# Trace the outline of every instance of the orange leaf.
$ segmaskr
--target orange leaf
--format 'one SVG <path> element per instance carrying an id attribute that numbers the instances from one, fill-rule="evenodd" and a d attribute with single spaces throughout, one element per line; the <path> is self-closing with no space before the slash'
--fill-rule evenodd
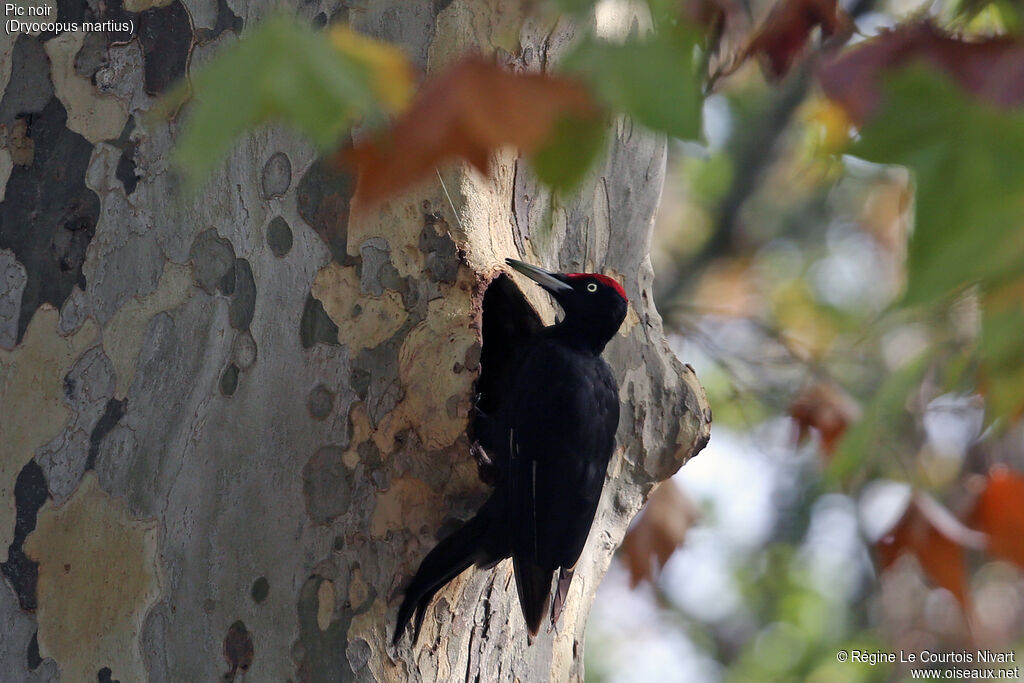
<path id="1" fill-rule="evenodd" d="M 477 58 L 466 58 L 424 86 L 409 108 L 383 136 L 357 146 L 350 154 L 358 169 L 357 197 L 359 202 L 370 204 L 396 193 L 418 180 L 433 173 L 436 165 L 453 158 L 462 158 L 484 173 L 488 173 L 490 156 L 498 147 L 513 146 L 528 154 L 535 152 L 548 140 L 556 124 L 567 117 L 594 117 L 598 110 L 585 87 L 574 81 L 542 74 L 515 74 Z"/>
<path id="2" fill-rule="evenodd" d="M 741 62 L 753 55 L 762 58 L 770 75 L 778 79 L 786 74 L 802 51 L 812 30 L 820 25 L 822 37 L 827 38 L 835 34 L 845 38 L 852 34 L 853 24 L 846 12 L 838 7 L 836 0 L 781 0 L 772 9 L 762 24 L 751 37 L 739 60 Z"/>
<path id="3" fill-rule="evenodd" d="M 882 79 L 887 71 L 904 66 L 915 60 L 922 60 L 946 73 L 966 89 L 983 99 L 1000 106 L 1014 106 L 1024 103 L 1024 42 L 1004 36 L 971 43 L 948 35 L 928 22 L 918 22 L 883 33 L 836 58 L 820 70 L 819 79 L 827 96 L 841 104 L 857 122 L 863 123 L 878 106 Z"/>
<path id="4" fill-rule="evenodd" d="M 988 475 L 985 487 L 978 499 L 968 521 L 971 526 L 988 535 L 988 549 L 993 554 L 1024 567 L 1024 477 L 1003 466 L 996 466 L 991 469 Z"/>
<path id="5" fill-rule="evenodd" d="M 880 539 L 876 545 L 880 565 L 884 569 L 891 567 L 901 555 L 908 554 L 915 556 L 923 572 L 936 584 L 950 591 L 966 610 L 967 604 L 967 577 L 964 547 L 978 547 L 983 541 L 977 533 L 963 527 L 955 517 L 931 498 L 915 494 L 903 516 L 891 531 Z"/>
<path id="6" fill-rule="evenodd" d="M 627 533 L 622 544 L 622 552 L 630 571 L 631 586 L 636 587 L 641 580 L 653 581 L 656 570 L 654 557 L 658 567 L 663 566 L 672 554 L 684 541 L 687 530 L 697 518 L 698 514 L 694 505 L 674 482 L 668 480 L 661 483 L 651 494 L 644 511 Z"/>
<path id="7" fill-rule="evenodd" d="M 861 412 L 859 404 L 840 387 L 833 382 L 817 382 L 802 389 L 790 405 L 790 415 L 798 426 L 798 440 L 803 438 L 812 427 L 821 434 L 822 447 L 827 455 L 832 455 L 841 437 L 851 423 L 859 419 Z"/>

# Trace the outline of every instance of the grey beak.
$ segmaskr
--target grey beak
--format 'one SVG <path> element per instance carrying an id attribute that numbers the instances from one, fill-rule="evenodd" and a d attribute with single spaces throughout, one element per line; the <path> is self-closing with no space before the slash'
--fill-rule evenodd
<path id="1" fill-rule="evenodd" d="M 573 289 L 570 285 L 560 279 L 553 273 L 527 263 L 513 259 L 507 258 L 506 263 L 514 269 L 536 282 L 551 293 L 555 293 L 569 291 Z"/>

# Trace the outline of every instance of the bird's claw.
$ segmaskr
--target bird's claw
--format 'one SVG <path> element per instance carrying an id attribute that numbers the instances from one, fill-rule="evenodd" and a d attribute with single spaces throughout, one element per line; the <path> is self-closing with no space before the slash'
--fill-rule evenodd
<path id="1" fill-rule="evenodd" d="M 477 464 L 478 470 L 478 476 L 480 480 L 489 485 L 495 486 L 497 482 L 497 467 L 489 455 L 488 455 L 479 441 L 474 441 L 471 447 L 470 452 Z"/>

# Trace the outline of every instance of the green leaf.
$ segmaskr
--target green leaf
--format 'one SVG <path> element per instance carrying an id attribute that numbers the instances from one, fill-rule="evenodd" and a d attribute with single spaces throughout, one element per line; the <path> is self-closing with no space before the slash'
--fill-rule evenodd
<path id="1" fill-rule="evenodd" d="M 607 124 L 603 117 L 593 117 L 585 119 L 576 117 L 566 117 L 557 123 L 548 142 L 534 154 L 532 161 L 537 177 L 556 191 L 569 191 L 576 188 L 604 147 L 607 129 Z"/>
<path id="2" fill-rule="evenodd" d="M 294 126 L 322 148 L 335 144 L 357 117 L 374 115 L 379 109 L 369 70 L 365 65 L 333 48 L 325 34 L 301 25 L 290 19 L 279 16 L 266 20 L 237 43 L 215 56 L 212 61 L 193 74 L 192 85 L 195 101 L 188 113 L 185 130 L 177 145 L 175 159 L 191 184 L 195 184 L 213 168 L 242 133 L 264 123 L 281 122 Z M 158 109 L 166 114 L 178 108 L 189 92 L 183 84 L 162 103 Z"/>
<path id="3" fill-rule="evenodd" d="M 651 129 L 684 139 L 697 139 L 701 132 L 701 110 L 703 99 L 700 83 L 695 72 L 694 58 L 697 41 L 695 32 L 676 26 L 642 39 L 632 38 L 619 45 L 591 38 L 584 41 L 561 64 L 566 71 L 578 74 L 590 83 L 596 94 L 610 107 L 631 116 L 639 123 Z"/>
<path id="4" fill-rule="evenodd" d="M 970 283 L 995 284 L 1021 273 L 1024 265 L 1024 111 L 1000 109 L 978 100 L 933 70 L 918 66 L 899 71 L 888 82 L 882 108 L 863 130 L 852 154 L 873 162 L 904 165 L 913 171 L 916 188 L 915 226 L 908 253 L 909 282 L 903 304 L 917 304 L 936 299 Z"/>
<path id="5" fill-rule="evenodd" d="M 1024 330 L 1024 300 L 1019 289 L 986 299 L 983 311 L 981 336 L 979 344 L 979 353 L 984 367 L 984 387 L 987 406 L 994 416 L 1018 416 L 1024 409 L 1024 362 L 1022 362 L 1021 341 Z"/>
<path id="6" fill-rule="evenodd" d="M 872 470 L 867 466 L 880 458 L 891 457 L 891 449 L 899 447 L 899 435 L 913 429 L 906 424 L 912 419 L 907 410 L 907 401 L 912 391 L 918 387 L 932 360 L 932 352 L 926 351 L 887 376 L 882 382 L 867 406 L 861 419 L 852 425 L 843 436 L 835 455 L 829 463 L 826 478 L 831 485 L 837 485 L 855 473 L 867 476 Z"/>

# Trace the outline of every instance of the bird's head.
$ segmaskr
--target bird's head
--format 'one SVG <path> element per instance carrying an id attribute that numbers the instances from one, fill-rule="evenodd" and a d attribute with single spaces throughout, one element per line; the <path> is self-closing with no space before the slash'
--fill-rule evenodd
<path id="1" fill-rule="evenodd" d="M 599 352 L 618 330 L 626 315 L 628 307 L 628 299 L 622 286 L 612 278 L 602 274 L 588 273 L 554 273 L 514 259 L 506 259 L 506 263 L 514 269 L 533 280 L 550 293 L 564 311 L 564 319 L 558 324 L 564 333 Z"/>

